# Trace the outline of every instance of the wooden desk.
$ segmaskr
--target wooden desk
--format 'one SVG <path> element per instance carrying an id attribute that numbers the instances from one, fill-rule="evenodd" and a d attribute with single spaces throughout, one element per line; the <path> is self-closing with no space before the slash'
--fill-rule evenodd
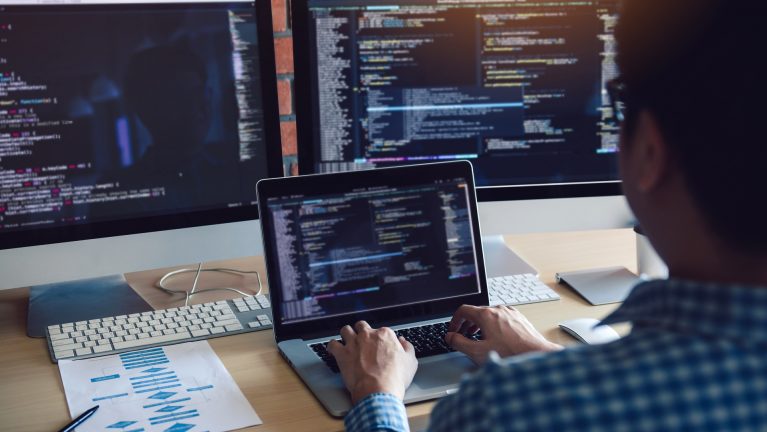
<path id="1" fill-rule="evenodd" d="M 51 363 L 44 340 L 27 338 L 25 334 L 27 312 L 28 288 L 0 291 L 0 430 L 27 431 L 54 431 L 67 423 L 69 419 L 63 388 L 57 367 Z M 548 339 L 570 345 L 574 341 L 557 329 L 556 323 L 563 320 L 584 317 L 605 317 L 615 306 L 592 307 L 568 289 L 555 284 L 555 272 L 622 265 L 636 271 L 635 237 L 632 230 L 610 230 L 604 231 L 507 236 L 507 244 L 539 270 L 542 280 L 554 288 L 562 297 L 561 301 L 529 305 L 519 307 Z M 343 429 L 342 421 L 330 417 L 278 354 L 271 330 L 209 340 L 212 346 L 264 422 L 250 431 L 330 431 Z M 179 298 L 173 298 L 153 288 L 154 282 L 169 269 L 164 269 L 125 275 L 130 284 L 155 308 L 166 308 L 180 305 Z M 201 282 L 201 287 L 227 285 L 237 287 L 254 286 L 254 277 L 241 278 L 237 276 L 208 274 Z M 409 405 L 408 414 L 414 428 L 424 428 L 434 402 Z M 235 268 L 264 270 L 262 258 L 246 258 L 219 264 Z M 197 296 L 193 301 L 197 303 L 233 297 L 228 292 Z M 171 286 L 187 287 L 191 285 L 191 277 L 182 276 L 172 282 Z"/>

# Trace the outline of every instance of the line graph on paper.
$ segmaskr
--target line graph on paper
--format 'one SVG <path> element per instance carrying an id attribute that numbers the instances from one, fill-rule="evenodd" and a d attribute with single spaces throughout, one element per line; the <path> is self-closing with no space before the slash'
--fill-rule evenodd
<path id="1" fill-rule="evenodd" d="M 98 403 L 100 408 L 92 418 L 79 427 L 77 431 L 142 432 L 155 431 L 170 432 L 225 431 L 261 424 L 261 421 L 207 342 L 201 341 L 163 347 L 151 348 L 99 358 L 58 362 L 72 418 Z"/>

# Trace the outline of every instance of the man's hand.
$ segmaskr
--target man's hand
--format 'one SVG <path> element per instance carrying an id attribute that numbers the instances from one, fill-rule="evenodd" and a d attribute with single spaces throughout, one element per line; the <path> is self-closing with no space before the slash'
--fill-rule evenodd
<path id="1" fill-rule="evenodd" d="M 373 393 L 382 392 L 389 393 L 401 399 L 412 381 L 418 366 L 413 345 L 403 338 L 398 338 L 392 330 L 385 327 L 375 330 L 365 321 L 358 321 L 353 328 L 348 325 L 339 330 L 345 345 L 334 340 L 329 343 L 328 350 L 336 359 L 344 381 L 351 394 L 352 402 L 355 403 Z"/>
<path id="2" fill-rule="evenodd" d="M 463 305 L 456 312 L 451 320 L 445 341 L 455 349 L 469 356 L 476 364 L 483 364 L 491 351 L 495 351 L 502 357 L 506 357 L 534 351 L 552 351 L 561 350 L 562 346 L 546 340 L 521 313 L 512 307 L 503 306 L 491 307 L 479 307 Z M 476 341 L 466 338 L 464 334 L 474 334 L 481 330 L 484 340 Z"/>

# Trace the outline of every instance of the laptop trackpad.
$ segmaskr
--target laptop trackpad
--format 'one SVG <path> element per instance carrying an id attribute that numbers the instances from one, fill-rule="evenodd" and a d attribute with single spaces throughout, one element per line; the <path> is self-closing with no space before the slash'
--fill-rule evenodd
<path id="1" fill-rule="evenodd" d="M 423 395 L 423 392 L 427 392 L 435 390 L 443 391 L 447 388 L 456 388 L 465 374 L 475 371 L 477 367 L 469 358 L 462 354 L 458 353 L 453 353 L 420 359 L 418 370 L 414 379 L 413 383 L 408 390 L 406 396 L 406 400 L 412 397 L 416 398 Z"/>

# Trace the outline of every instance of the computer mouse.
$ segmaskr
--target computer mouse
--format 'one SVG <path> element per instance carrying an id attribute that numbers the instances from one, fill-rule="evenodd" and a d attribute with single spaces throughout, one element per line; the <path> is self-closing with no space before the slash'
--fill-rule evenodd
<path id="1" fill-rule="evenodd" d="M 619 339 L 620 335 L 608 325 L 597 326 L 600 322 L 600 320 L 589 318 L 580 318 L 566 321 L 559 323 L 559 327 L 564 331 L 580 341 L 590 345 L 605 344 Z"/>

